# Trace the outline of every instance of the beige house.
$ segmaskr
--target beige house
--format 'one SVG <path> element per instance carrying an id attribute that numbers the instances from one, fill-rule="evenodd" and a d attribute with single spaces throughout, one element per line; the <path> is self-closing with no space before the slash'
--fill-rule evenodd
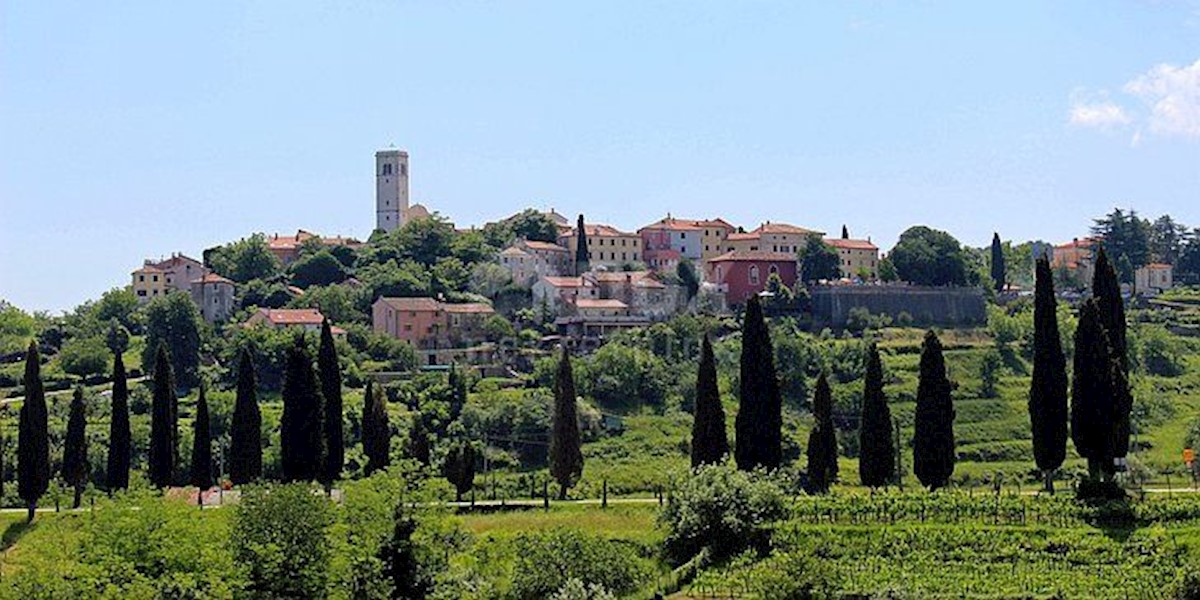
<path id="1" fill-rule="evenodd" d="M 741 251 L 746 252 L 770 252 L 792 254 L 797 254 L 807 241 L 808 237 L 814 235 L 824 236 L 823 232 L 783 223 L 774 223 L 767 221 L 754 230 L 747 233 L 732 233 L 727 236 L 725 246 L 725 252 Z"/>
<path id="2" fill-rule="evenodd" d="M 514 283 L 524 286 L 529 286 L 543 276 L 559 276 L 567 274 L 571 271 L 570 254 L 566 248 L 555 244 L 544 242 L 521 240 L 501 252 L 499 256 L 499 263 L 508 270 Z"/>
<path id="3" fill-rule="evenodd" d="M 592 268 L 598 267 L 612 269 L 620 268 L 623 264 L 643 262 L 641 235 L 621 231 L 608 225 L 598 224 L 585 224 L 589 262 Z M 559 236 L 558 243 L 569 251 L 569 259 L 573 261 L 578 243 L 578 232 L 573 228 Z"/>
<path id="4" fill-rule="evenodd" d="M 190 293 L 193 301 L 197 306 L 203 319 L 210 324 L 227 320 L 235 309 L 234 296 L 235 287 L 233 282 L 214 273 L 209 273 L 191 282 Z"/>
<path id="5" fill-rule="evenodd" d="M 860 240 L 840 238 L 831 238 L 824 241 L 837 251 L 839 256 L 839 269 L 843 278 L 853 279 L 874 280 L 878 278 L 878 271 L 879 249 L 869 240 Z"/>
<path id="6" fill-rule="evenodd" d="M 178 253 L 166 259 L 156 261 L 149 259 L 145 260 L 142 267 L 132 273 L 132 287 L 140 304 L 173 290 L 191 293 L 191 282 L 211 272 L 199 261 Z"/>
<path id="7" fill-rule="evenodd" d="M 1173 288 L 1173 266 L 1163 263 L 1152 263 L 1135 270 L 1135 293 L 1146 294 L 1154 295 Z"/>
<path id="8" fill-rule="evenodd" d="M 166 273 L 156 267 L 147 265 L 132 272 L 132 288 L 139 304 L 147 302 L 156 297 L 166 294 L 169 289 L 166 283 Z"/>

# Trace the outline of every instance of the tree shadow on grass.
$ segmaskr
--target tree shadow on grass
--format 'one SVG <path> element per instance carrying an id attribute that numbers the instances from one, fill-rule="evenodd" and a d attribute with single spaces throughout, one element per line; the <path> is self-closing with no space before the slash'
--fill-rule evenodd
<path id="1" fill-rule="evenodd" d="M 35 527 L 37 523 L 29 523 L 23 520 L 20 520 L 9 525 L 0 536 L 0 550 L 7 550 L 17 542 L 22 536 Z"/>

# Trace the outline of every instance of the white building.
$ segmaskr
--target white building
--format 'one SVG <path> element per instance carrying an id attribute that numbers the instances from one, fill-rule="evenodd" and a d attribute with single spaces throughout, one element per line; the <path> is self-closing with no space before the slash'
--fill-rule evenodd
<path id="1" fill-rule="evenodd" d="M 409 207 L 409 191 L 408 152 L 401 150 L 389 149 L 376 152 L 376 181 L 377 185 L 376 198 L 377 212 L 376 229 L 391 232 L 404 224 Z"/>

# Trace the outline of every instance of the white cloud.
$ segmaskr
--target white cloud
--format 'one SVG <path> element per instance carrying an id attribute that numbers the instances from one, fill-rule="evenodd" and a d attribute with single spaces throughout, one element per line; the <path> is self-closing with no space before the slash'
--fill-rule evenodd
<path id="1" fill-rule="evenodd" d="M 1132 120 L 1128 113 L 1120 106 L 1111 101 L 1085 102 L 1080 101 L 1073 104 L 1070 111 L 1069 121 L 1072 125 L 1103 128 L 1129 124 Z"/>
<path id="2" fill-rule="evenodd" d="M 1200 59 L 1190 66 L 1178 67 L 1167 64 L 1161 64 L 1126 84 L 1123 91 L 1144 101 L 1151 108 L 1147 121 L 1150 131 L 1161 135 L 1200 138 Z"/>

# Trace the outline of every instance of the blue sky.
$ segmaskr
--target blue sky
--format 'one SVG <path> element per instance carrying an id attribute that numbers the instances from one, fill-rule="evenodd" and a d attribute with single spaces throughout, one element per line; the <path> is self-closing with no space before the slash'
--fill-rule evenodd
<path id="1" fill-rule="evenodd" d="M 824 2 L 375 2 L 113 3 L 7 2 L 0 6 L 0 297 L 28 309 L 61 310 L 123 284 L 142 259 L 201 249 L 255 232 L 314 231 L 365 237 L 373 225 L 373 151 L 394 144 L 411 152 L 412 198 L 464 225 L 479 224 L 532 205 L 633 230 L 664 215 L 723 218 L 751 227 L 768 218 L 836 232 L 843 223 L 887 249 L 906 226 L 921 223 L 949 230 L 965 243 L 984 246 L 996 229 L 1006 238 L 1060 241 L 1085 233 L 1090 219 L 1118 205 L 1200 226 L 1200 2 Z"/>

